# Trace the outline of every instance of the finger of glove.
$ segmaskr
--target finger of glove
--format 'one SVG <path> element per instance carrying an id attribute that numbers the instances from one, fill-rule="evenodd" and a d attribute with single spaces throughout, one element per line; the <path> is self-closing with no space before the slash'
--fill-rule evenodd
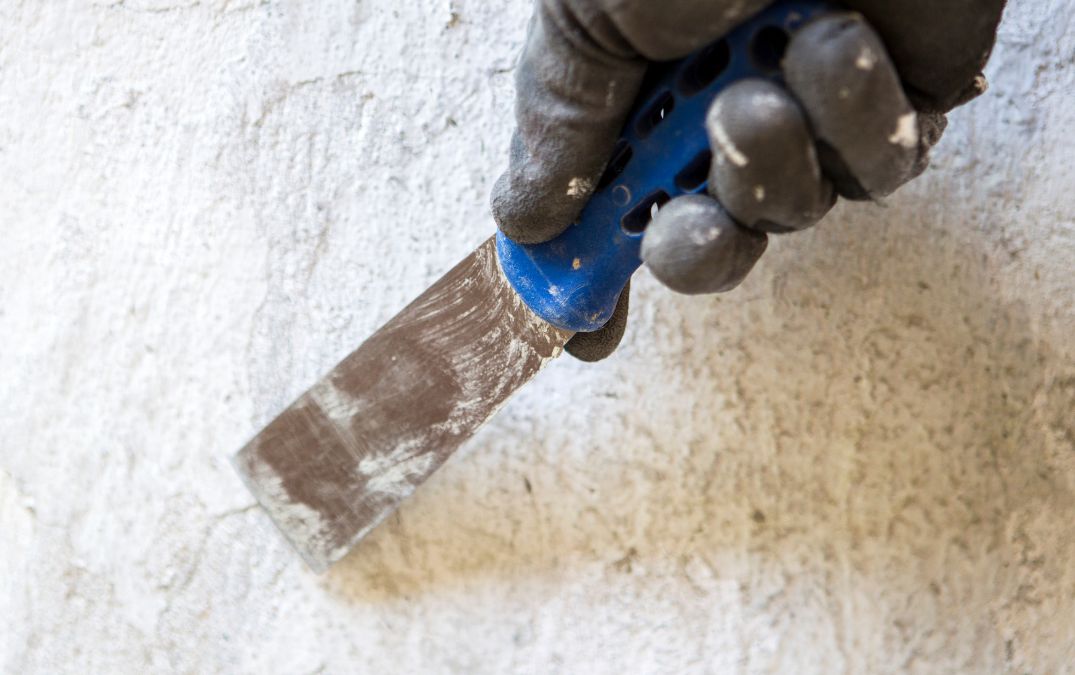
<path id="1" fill-rule="evenodd" d="M 628 281 L 619 298 L 613 314 L 603 327 L 596 331 L 590 332 L 578 333 L 568 341 L 564 350 L 574 357 L 585 362 L 596 362 L 604 359 L 611 355 L 618 347 L 625 333 L 629 309 L 630 281 Z"/>
<path id="2" fill-rule="evenodd" d="M 715 200 L 705 195 L 687 195 L 675 199 L 662 207 L 646 230 L 641 249 L 641 257 L 656 278 L 673 290 L 685 294 L 717 293 L 732 290 L 743 281 L 767 247 L 767 234 L 740 227 Z"/>
<path id="3" fill-rule="evenodd" d="M 636 96 L 648 62 L 682 57 L 714 40 L 766 5 L 769 0 L 669 0 L 659 3 L 629 3 L 618 0 L 541 0 L 537 5 L 517 74 L 516 129 L 511 145 L 509 168 L 493 187 L 492 210 L 501 230 L 520 243 L 536 243 L 553 238 L 574 221 L 598 182 Z"/>
<path id="4" fill-rule="evenodd" d="M 817 223 L 835 204 L 835 194 L 832 184 L 821 172 L 812 134 L 798 104 L 782 87 L 768 81 L 751 79 L 734 83 L 717 96 L 707 115 L 706 125 L 713 153 L 713 160 L 709 176 L 709 191 L 738 222 L 751 229 L 769 232 L 784 232 L 804 229 Z"/>
<path id="5" fill-rule="evenodd" d="M 606 33 L 610 30 L 619 36 L 637 52 L 650 61 L 665 61 L 681 58 L 725 35 L 748 18 L 771 4 L 771 0 L 671 0 L 626 2 L 622 0 L 559 0 L 560 4 L 571 6 L 577 15 L 589 15 L 598 19 L 589 21 L 595 28 L 595 33 Z"/>
<path id="6" fill-rule="evenodd" d="M 998 26 L 1007 0 L 848 0 L 847 4 L 864 15 L 874 29 L 880 34 L 916 108 L 922 112 L 945 113 L 983 93 L 987 84 L 981 73 L 993 49 Z"/>
<path id="7" fill-rule="evenodd" d="M 597 44 L 572 14 L 553 2 L 538 4 L 517 73 L 516 129 L 511 145 L 509 168 L 494 185 L 491 210 L 502 232 L 519 243 L 537 243 L 554 238 L 575 220 L 596 185 L 638 91 L 647 64 L 633 53 L 628 47 Z"/>
<path id="8" fill-rule="evenodd" d="M 835 180 L 839 193 L 851 198 L 884 197 L 921 172 L 928 149 L 919 130 L 919 119 L 905 95 L 899 77 L 879 37 L 858 13 L 844 13 L 823 18 L 809 24 L 796 33 L 790 44 L 783 63 L 787 86 L 801 104 L 817 137 L 823 166 Z"/>

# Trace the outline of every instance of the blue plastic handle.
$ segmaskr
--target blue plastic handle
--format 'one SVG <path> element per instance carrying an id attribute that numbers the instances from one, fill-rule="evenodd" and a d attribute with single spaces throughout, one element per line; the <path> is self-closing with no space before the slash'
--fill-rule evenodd
<path id="1" fill-rule="evenodd" d="M 639 253 L 643 233 L 653 211 L 675 196 L 703 192 L 706 188 L 711 156 L 704 121 L 712 100 L 729 84 L 745 78 L 764 78 L 780 82 L 779 62 L 790 34 L 810 19 L 833 8 L 829 3 L 805 0 L 788 0 L 772 5 L 722 39 L 678 62 L 653 67 L 597 189 L 575 223 L 553 241 L 535 245 L 520 245 L 498 233 L 497 252 L 505 276 L 529 307 L 549 323 L 568 330 L 584 332 L 597 330 L 610 319 L 624 286 L 641 264 Z"/>

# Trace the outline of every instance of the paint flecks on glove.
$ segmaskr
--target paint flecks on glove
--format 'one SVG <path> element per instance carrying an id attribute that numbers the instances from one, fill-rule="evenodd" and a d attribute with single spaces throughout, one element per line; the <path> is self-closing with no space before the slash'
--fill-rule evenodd
<path id="1" fill-rule="evenodd" d="M 782 62 L 790 91 L 766 92 L 751 102 L 722 94 L 711 114 L 708 129 L 714 154 L 709 190 L 741 225 L 765 232 L 790 232 L 815 225 L 833 205 L 836 194 L 852 199 L 878 198 L 889 194 L 925 170 L 930 148 L 940 139 L 948 110 L 981 94 L 986 86 L 980 74 L 992 47 L 1006 0 L 846 0 L 851 12 L 811 22 L 794 37 Z M 512 141 L 509 168 L 498 181 L 491 197 L 494 216 L 503 233 L 521 243 L 539 243 L 556 237 L 577 217 L 598 181 L 641 84 L 648 62 L 680 58 L 710 43 L 768 4 L 768 0 L 671 0 L 659 3 L 626 3 L 619 0 L 544 0 L 538 2 L 517 76 L 516 133 Z M 648 244 L 649 257 L 665 266 L 661 279 L 692 278 L 688 288 L 721 288 L 725 270 L 709 265 L 713 279 L 703 284 L 693 263 L 679 276 L 669 266 L 689 259 L 664 235 Z M 612 352 L 626 318 L 617 316 L 616 329 L 598 338 L 575 337 L 576 345 L 587 339 Z M 693 225 L 661 230 L 698 234 Z M 660 245 L 677 249 L 661 256 Z M 795 109 L 801 122 L 791 123 Z"/>

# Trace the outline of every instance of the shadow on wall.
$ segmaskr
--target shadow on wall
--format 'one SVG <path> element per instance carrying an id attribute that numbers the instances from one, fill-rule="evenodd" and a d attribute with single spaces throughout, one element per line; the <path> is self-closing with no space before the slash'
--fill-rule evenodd
<path id="1" fill-rule="evenodd" d="M 781 633 L 811 621 L 832 621 L 839 643 L 882 646 L 896 664 L 943 650 L 958 661 L 1018 664 L 1025 630 L 1049 630 L 1050 608 L 1074 605 L 1075 577 L 1069 568 L 1075 549 L 1075 483 L 1071 413 L 1075 408 L 1075 372 L 1036 341 L 1021 306 L 998 304 L 986 255 L 960 247 L 933 224 L 896 222 L 907 215 L 871 211 L 874 223 L 856 205 L 816 233 L 796 240 L 794 257 L 781 251 L 752 286 L 724 298 L 696 300 L 657 298 L 665 315 L 637 323 L 654 331 L 628 344 L 624 357 L 639 362 L 638 424 L 594 430 L 588 453 L 556 452 L 570 440 L 570 421 L 531 420 L 548 428 L 542 459 L 518 454 L 487 470 L 488 493 L 442 483 L 379 530 L 327 577 L 328 586 L 353 603 L 378 603 L 461 586 L 559 577 L 579 570 L 605 575 L 618 587 L 672 576 L 713 597 L 713 583 L 732 587 L 738 612 Z M 630 353 L 652 339 L 683 347 L 647 360 Z M 669 391 L 705 379 L 689 410 Z M 470 452 L 513 455 L 494 439 Z"/>

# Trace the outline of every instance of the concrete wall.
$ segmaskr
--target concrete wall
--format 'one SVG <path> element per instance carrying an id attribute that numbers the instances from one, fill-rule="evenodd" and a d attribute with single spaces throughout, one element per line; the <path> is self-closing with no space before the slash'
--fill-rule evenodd
<path id="1" fill-rule="evenodd" d="M 882 206 L 843 206 L 816 231 L 777 240 L 746 286 L 723 298 L 675 298 L 642 273 L 626 345 L 612 360 L 593 367 L 562 359 L 526 390 L 355 554 L 324 578 L 307 573 L 241 487 L 226 458 L 277 411 L 494 229 L 485 205 L 510 133 L 513 65 L 529 10 L 527 0 L 202 0 L 3 0 L 0 13 L 0 667 L 3 673 L 302 672 L 854 672 L 1058 673 L 1075 669 L 1075 68 L 1075 20 L 1064 0 L 1013 2 L 990 73 L 992 92 L 956 117 L 929 174 Z"/>

